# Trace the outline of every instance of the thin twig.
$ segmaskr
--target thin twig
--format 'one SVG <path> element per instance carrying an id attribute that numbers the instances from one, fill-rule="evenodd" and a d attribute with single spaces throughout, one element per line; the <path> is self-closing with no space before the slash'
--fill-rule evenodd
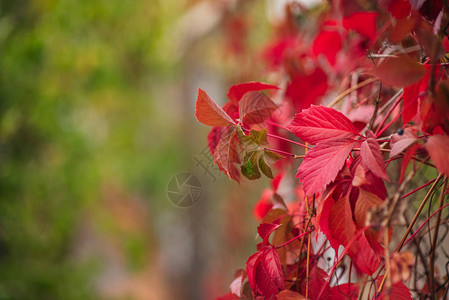
<path id="1" fill-rule="evenodd" d="M 328 107 L 332 107 L 335 105 L 345 97 L 354 91 L 360 88 L 378 80 L 377 78 L 370 78 L 366 80 L 346 90 L 331 101 L 327 106 Z"/>
<path id="2" fill-rule="evenodd" d="M 435 298 L 434 277 L 434 271 L 435 255 L 437 244 L 438 233 L 439 229 L 439 225 L 441 218 L 441 212 L 442 212 L 441 208 L 443 205 L 444 198 L 446 190 L 447 184 L 447 178 L 445 175 L 444 179 L 444 183 L 441 192 L 439 202 L 439 211 L 437 215 L 436 224 L 436 225 L 432 242 L 432 246 L 430 255 L 429 260 L 429 266 L 430 270 L 429 279 L 429 289 L 431 292 L 431 299 L 437 299 Z"/>

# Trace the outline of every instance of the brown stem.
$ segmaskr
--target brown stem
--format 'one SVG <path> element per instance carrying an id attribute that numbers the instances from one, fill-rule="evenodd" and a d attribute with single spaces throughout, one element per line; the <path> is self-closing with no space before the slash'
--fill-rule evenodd
<path id="1" fill-rule="evenodd" d="M 429 278 L 429 289 L 431 292 L 431 299 L 436 299 L 435 295 L 434 278 L 434 271 L 435 255 L 437 244 L 438 235 L 439 227 L 439 222 L 440 224 L 442 210 L 441 209 L 440 210 L 437 215 L 436 224 L 433 238 L 431 251 L 429 259 L 429 267 L 430 271 Z M 445 193 L 447 185 L 447 178 L 445 175 L 444 179 L 444 183 L 441 192 L 439 202 L 439 208 L 440 208 L 442 207 L 444 200 Z"/>
<path id="2" fill-rule="evenodd" d="M 443 175 L 440 173 L 426 195 L 417 211 L 412 221 L 409 225 L 401 241 L 397 247 L 396 246 L 395 252 L 399 252 L 404 244 L 405 241 L 413 226 L 417 220 L 420 214 L 426 203 L 436 186 L 436 185 Z M 389 273 L 389 269 L 387 269 L 380 285 L 377 291 L 377 296 L 378 294 L 379 296 L 382 291 Z"/>
<path id="3" fill-rule="evenodd" d="M 370 78 L 346 90 L 342 93 L 339 95 L 326 106 L 328 107 L 332 107 L 352 92 L 360 88 L 378 80 L 377 78 Z"/>

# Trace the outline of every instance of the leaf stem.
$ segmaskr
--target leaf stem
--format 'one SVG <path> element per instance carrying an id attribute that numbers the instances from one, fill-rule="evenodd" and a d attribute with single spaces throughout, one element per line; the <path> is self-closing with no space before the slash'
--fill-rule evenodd
<path id="1" fill-rule="evenodd" d="M 275 122 L 268 120 L 266 120 L 265 123 L 267 124 L 281 128 L 289 132 L 291 131 L 285 126 L 279 124 Z"/>
<path id="2" fill-rule="evenodd" d="M 293 141 L 289 139 L 279 136 L 267 133 L 267 136 L 274 138 L 276 138 L 282 140 L 298 145 L 307 149 L 311 149 L 310 147 L 304 144 L 302 144 L 298 142 Z"/>
<path id="3" fill-rule="evenodd" d="M 305 235 L 310 233 L 314 230 L 313 225 L 310 230 L 306 232 L 302 233 L 298 235 L 286 242 L 276 247 L 276 249 L 278 249 L 282 247 L 287 245 L 297 239 Z"/>

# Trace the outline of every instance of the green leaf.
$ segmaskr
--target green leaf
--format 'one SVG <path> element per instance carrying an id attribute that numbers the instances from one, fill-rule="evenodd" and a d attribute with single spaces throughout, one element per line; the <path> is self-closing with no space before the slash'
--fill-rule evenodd
<path id="1" fill-rule="evenodd" d="M 261 175 L 257 162 L 258 151 L 254 151 L 249 153 L 245 154 L 244 162 L 241 167 L 241 173 L 247 178 L 251 180 L 260 179 Z"/>
<path id="2" fill-rule="evenodd" d="M 244 149 L 248 152 L 259 151 L 261 151 L 263 147 L 261 146 L 264 146 L 268 144 L 267 136 L 267 132 L 266 129 L 265 129 L 258 131 L 253 129 L 251 130 L 249 135 L 245 135 L 245 134 L 240 126 L 237 126 L 237 135 L 239 142 L 243 148 Z"/>
<path id="3" fill-rule="evenodd" d="M 265 149 L 264 152 L 264 158 L 267 163 L 273 163 L 283 158 L 285 158 L 284 156 L 278 153 L 268 150 Z"/>
<path id="4" fill-rule="evenodd" d="M 266 156 L 264 155 L 260 155 L 259 160 L 259 165 L 260 169 L 264 175 L 268 177 L 269 178 L 274 179 L 274 177 L 271 169 L 266 162 L 264 158 Z"/>

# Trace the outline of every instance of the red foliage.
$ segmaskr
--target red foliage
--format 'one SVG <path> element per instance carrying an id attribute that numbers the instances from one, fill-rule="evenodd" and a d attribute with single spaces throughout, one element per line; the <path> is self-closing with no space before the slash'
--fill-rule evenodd
<path id="1" fill-rule="evenodd" d="M 256 252 L 247 259 L 246 271 L 240 270 L 231 285 L 231 292 L 226 299 L 250 297 L 241 293 L 244 285 L 250 286 L 253 299 L 358 299 L 361 284 L 378 300 L 389 294 L 390 299 L 411 299 L 410 289 L 396 278 L 408 278 L 409 271 L 401 273 L 402 266 L 411 267 L 412 256 L 408 253 L 406 263 L 402 262 L 400 253 L 389 253 L 388 249 L 399 248 L 393 227 L 401 197 L 405 197 L 403 182 L 406 174 L 413 175 L 417 168 L 433 168 L 449 178 L 449 82 L 446 73 L 448 59 L 442 56 L 449 48 L 442 21 L 448 19 L 447 10 L 442 11 L 442 1 L 383 0 L 366 5 L 371 10 L 366 11 L 358 0 L 330 1 L 329 5 L 309 12 L 295 18 L 293 6 L 288 6 L 285 23 L 278 26 L 276 34 L 262 53 L 270 71 L 276 73 L 274 85 L 260 82 L 248 82 L 232 86 L 227 94 L 229 102 L 220 108 L 204 91 L 199 90 L 196 106 L 197 120 L 213 128 L 208 136 L 209 146 L 219 168 L 230 178 L 240 182 L 243 176 L 251 180 L 258 179 L 263 174 L 272 179 L 273 188 L 264 190 L 253 211 L 255 218 L 262 223 L 256 229 L 261 240 Z M 335 281 L 335 270 L 346 264 L 353 272 L 356 282 Z M 329 271 L 322 263 L 330 247 L 335 250 Z M 289 178 L 290 171 L 299 164 L 296 181 Z M 318 231 L 325 235 L 326 242 L 320 246 Z M 394 280 L 381 283 L 390 270 Z M 284 89 L 276 92 L 275 102 L 270 99 L 278 85 Z M 412 194 L 428 185 L 413 188 Z M 422 292 L 429 295 L 433 292 L 423 288 Z M 342 261 L 346 256 L 351 260 L 349 264 Z M 397 159 L 402 160 L 397 164 L 390 163 Z M 324 102 L 335 108 L 323 106 Z M 390 185 L 388 194 L 385 183 Z M 376 288 L 377 296 L 371 291 Z"/>

